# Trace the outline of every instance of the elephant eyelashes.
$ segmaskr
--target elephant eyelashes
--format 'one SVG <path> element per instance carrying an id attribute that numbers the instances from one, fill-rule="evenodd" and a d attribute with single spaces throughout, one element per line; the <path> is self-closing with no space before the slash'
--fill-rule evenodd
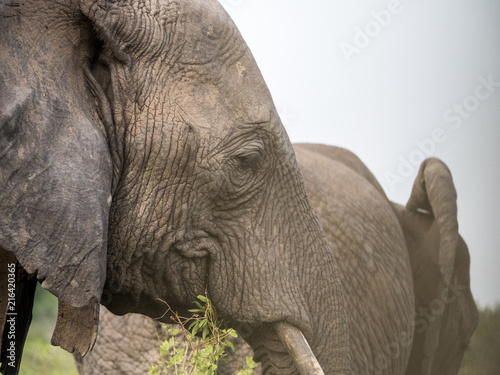
<path id="1" fill-rule="evenodd" d="M 257 151 L 253 151 L 255 152 L 247 153 L 235 156 L 235 158 L 238 163 L 239 167 L 246 169 L 249 169 L 256 170 L 261 166 L 263 159 L 261 152 Z"/>
<path id="2" fill-rule="evenodd" d="M 251 181 L 262 165 L 264 159 L 262 153 L 259 151 L 251 151 L 238 154 L 234 156 L 231 161 L 231 167 L 229 171 L 229 180 L 231 181 L 231 185 L 239 189 L 243 187 L 248 187 L 250 181 Z"/>
<path id="3" fill-rule="evenodd" d="M 233 158 L 239 168 L 244 169 L 250 169 L 255 171 L 262 165 L 264 152 L 264 145 L 259 141 L 254 141 L 245 145 L 234 154 Z"/>

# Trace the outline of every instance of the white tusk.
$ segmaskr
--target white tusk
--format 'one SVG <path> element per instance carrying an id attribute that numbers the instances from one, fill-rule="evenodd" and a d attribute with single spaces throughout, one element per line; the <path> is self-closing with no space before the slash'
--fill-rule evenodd
<path id="1" fill-rule="evenodd" d="M 313 353 L 307 341 L 301 331 L 297 328 L 285 322 L 280 322 L 273 325 L 278 336 L 284 345 L 289 354 L 292 358 L 297 369 L 301 375 L 325 375 L 319 363 Z"/>

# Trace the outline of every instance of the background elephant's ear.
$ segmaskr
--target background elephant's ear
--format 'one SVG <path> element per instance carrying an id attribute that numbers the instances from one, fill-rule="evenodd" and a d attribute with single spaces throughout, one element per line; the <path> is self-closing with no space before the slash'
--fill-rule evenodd
<path id="1" fill-rule="evenodd" d="M 434 217 L 438 225 L 440 237 L 439 254 L 439 263 L 441 272 L 446 282 L 451 282 L 455 261 L 457 245 L 459 239 L 457 215 L 457 195 L 451 174 L 447 166 L 441 161 L 435 158 L 431 158 L 424 161 L 420 167 L 418 174 L 413 186 L 412 192 L 406 207 L 411 211 L 425 210 L 430 212 Z"/>

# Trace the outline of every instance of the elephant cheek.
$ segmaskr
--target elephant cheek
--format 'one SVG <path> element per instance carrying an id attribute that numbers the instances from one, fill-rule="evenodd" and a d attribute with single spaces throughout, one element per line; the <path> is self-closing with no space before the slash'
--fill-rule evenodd
<path id="1" fill-rule="evenodd" d="M 187 258 L 182 256 L 175 252 L 172 252 L 167 259 L 167 267 L 168 273 L 166 279 L 166 284 L 168 287 L 167 293 L 173 305 L 182 309 L 192 305 L 193 301 L 196 301 L 198 295 L 205 295 L 206 291 L 208 275 L 208 257 L 196 258 Z"/>

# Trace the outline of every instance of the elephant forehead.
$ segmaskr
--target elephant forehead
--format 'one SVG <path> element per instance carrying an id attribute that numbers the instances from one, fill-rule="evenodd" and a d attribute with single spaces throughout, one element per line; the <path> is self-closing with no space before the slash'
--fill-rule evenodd
<path id="1" fill-rule="evenodd" d="M 177 62 L 190 65 L 194 64 L 199 65 L 208 64 L 222 60 L 236 59 L 246 51 L 247 47 L 233 22 L 222 7 L 217 1 L 207 1 L 194 0 L 182 2 L 178 6 L 178 12 L 176 32 L 178 40 L 174 44 L 178 45 L 182 43 L 182 54 Z"/>
<path id="2" fill-rule="evenodd" d="M 194 82 L 186 88 L 181 88 L 174 93 L 175 97 L 175 107 L 170 110 L 175 113 L 175 119 L 191 126 L 197 131 L 202 132 L 205 130 L 211 132 L 212 137 L 218 135 L 222 137 L 224 133 L 235 130 L 240 127 L 244 127 L 248 130 L 248 125 L 270 123 L 273 117 L 273 109 L 272 102 L 265 100 L 265 96 L 246 95 L 236 87 L 232 90 L 230 88 L 231 83 L 224 87 L 217 85 L 208 84 L 204 85 L 198 85 Z M 219 131 L 216 135 L 212 132 L 215 130 Z"/>
<path id="3" fill-rule="evenodd" d="M 217 0 L 161 0 L 156 2 L 124 3 L 118 4 L 121 14 L 125 21 L 124 27 L 133 35 L 127 38 L 126 44 L 142 44 L 131 49 L 136 50 L 146 49 L 163 51 L 167 50 L 168 60 L 177 64 L 201 65 L 210 63 L 221 58 L 227 58 L 234 55 L 237 49 L 244 51 L 247 47 L 233 22 Z M 112 13 L 108 18 L 113 22 Z M 102 6 L 109 6 L 104 1 Z"/>

